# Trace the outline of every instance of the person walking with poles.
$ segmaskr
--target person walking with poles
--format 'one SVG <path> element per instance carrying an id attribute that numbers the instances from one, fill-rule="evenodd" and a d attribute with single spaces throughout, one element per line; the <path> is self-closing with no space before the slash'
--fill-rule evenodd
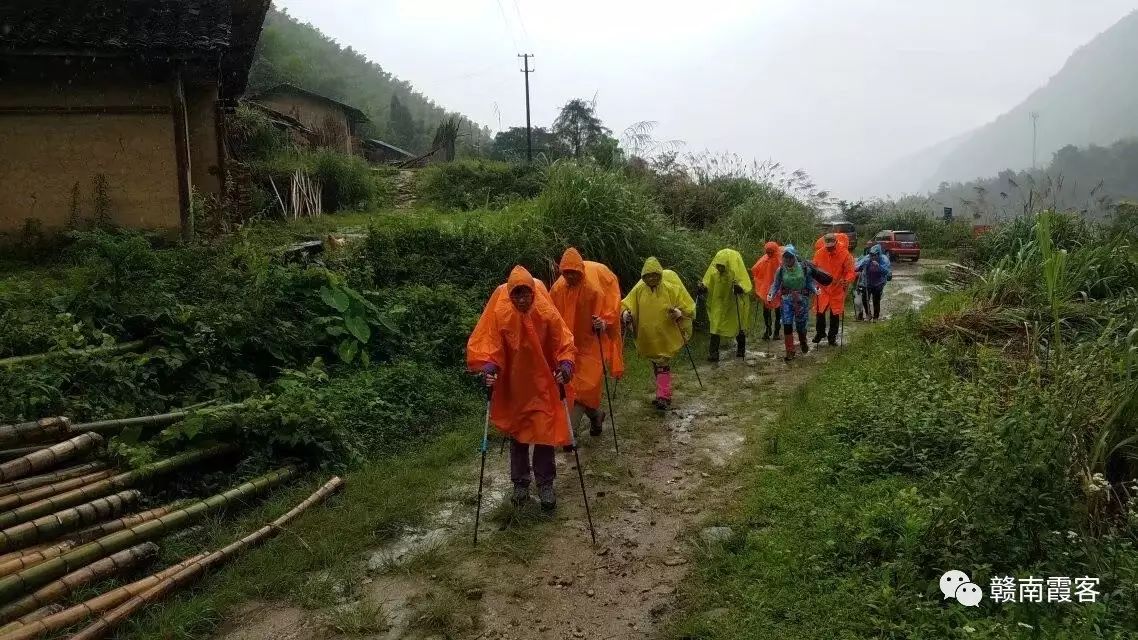
<path id="1" fill-rule="evenodd" d="M 832 282 L 819 288 L 818 294 L 815 299 L 816 331 L 813 341 L 816 345 L 826 338 L 830 346 L 837 346 L 848 288 L 855 278 L 854 261 L 848 249 L 849 237 L 841 233 L 828 233 L 816 242 L 813 264 L 831 276 Z"/>
<path id="2" fill-rule="evenodd" d="M 784 358 L 788 363 L 795 358 L 795 331 L 803 353 L 809 353 L 809 348 L 806 336 L 812 297 L 817 293 L 815 269 L 812 264 L 800 258 L 794 245 L 788 244 L 782 250 L 781 265 L 776 272 L 774 279 L 767 291 L 765 298 L 768 303 L 780 298 L 781 321 L 783 326 L 786 354 Z"/>
<path id="3" fill-rule="evenodd" d="M 554 305 L 544 285 L 520 265 L 511 271 L 508 281 L 494 291 L 467 343 L 467 368 L 480 374 L 491 391 L 487 421 L 511 439 L 510 461 L 514 505 L 521 506 L 528 502 L 531 477 L 535 479 L 542 508 L 548 512 L 555 507 L 555 448 L 574 445 L 571 427 L 561 397 L 562 389 L 571 396 L 576 350 L 572 334 Z"/>
<path id="4" fill-rule="evenodd" d="M 654 256 L 646 260 L 642 270 L 642 278 L 622 301 L 622 322 L 633 327 L 638 354 L 652 363 L 656 387 L 656 395 L 653 405 L 661 411 L 671 406 L 672 392 L 670 364 L 672 359 L 686 344 L 687 338 L 691 335 L 692 323 L 695 313 L 695 303 L 677 274 L 669 270 L 665 270 Z"/>
<path id="5" fill-rule="evenodd" d="M 880 245 L 873 245 L 869 250 L 868 254 L 859 258 L 855 265 L 855 270 L 859 275 L 859 281 L 864 287 L 861 301 L 863 308 L 858 310 L 859 316 L 864 309 L 864 316 L 873 321 L 879 320 L 881 301 L 885 284 L 892 279 L 891 264 L 888 257 L 882 253 Z M 872 300 L 872 315 L 870 315 L 870 308 Z"/>
<path id="6" fill-rule="evenodd" d="M 781 299 L 778 295 L 771 301 L 766 301 L 765 297 L 781 264 L 781 256 L 782 250 L 778 243 L 773 241 L 767 241 L 764 247 L 764 253 L 753 266 L 751 270 L 754 281 L 754 292 L 762 306 L 762 313 L 764 324 L 763 340 L 778 339 L 782 325 L 780 317 Z"/>
<path id="7" fill-rule="evenodd" d="M 736 338 L 736 357 L 745 357 L 746 337 L 745 329 L 750 319 L 752 283 L 741 254 L 734 249 L 722 249 L 717 253 L 698 287 L 699 293 L 705 296 L 707 311 L 710 323 L 709 361 L 718 363 L 721 337 Z"/>
<path id="8" fill-rule="evenodd" d="M 573 334 L 577 354 L 573 384 L 575 399 L 575 419 L 583 412 L 590 420 L 590 435 L 600 436 L 606 415 L 601 407 L 606 375 L 610 369 L 608 363 L 613 361 L 611 348 L 605 346 L 622 342 L 619 324 L 620 310 L 619 286 L 613 273 L 603 265 L 596 263 L 590 268 L 576 248 L 568 248 L 559 262 L 560 276 L 549 291 L 554 305 Z M 608 280 L 616 287 L 615 291 L 603 287 L 602 276 L 612 276 Z M 619 369 L 623 372 L 623 360 Z"/>

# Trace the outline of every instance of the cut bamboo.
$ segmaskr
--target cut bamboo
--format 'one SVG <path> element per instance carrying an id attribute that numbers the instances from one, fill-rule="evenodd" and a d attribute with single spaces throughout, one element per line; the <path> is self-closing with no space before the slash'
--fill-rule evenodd
<path id="1" fill-rule="evenodd" d="M 234 501 L 251 496 L 283 483 L 297 474 L 296 467 L 285 467 L 252 480 L 222 493 L 194 503 L 169 514 L 125 530 L 116 532 L 77 547 L 58 557 L 12 575 L 0 577 L 0 602 L 8 601 L 96 560 L 142 542 L 155 539 L 189 524 L 209 513 L 222 508 Z"/>
<path id="2" fill-rule="evenodd" d="M 79 569 L 0 609 L 0 623 L 17 619 L 23 625 L 40 618 L 29 620 L 23 617 L 66 597 L 79 588 L 96 582 L 137 564 L 157 554 L 158 546 L 151 542 L 146 542 L 116 553 Z"/>
<path id="3" fill-rule="evenodd" d="M 15 551 L 1 555 L 0 556 L 0 563 L 25 555 L 39 551 L 58 544 L 58 543 L 52 542 L 31 546 Z"/>
<path id="4" fill-rule="evenodd" d="M 136 340 L 108 346 L 101 346 L 84 349 L 71 349 L 18 356 L 0 359 L 0 367 L 8 367 L 18 365 L 31 364 L 57 358 L 105 356 L 113 355 L 140 350 L 145 344 L 144 340 Z"/>
<path id="5" fill-rule="evenodd" d="M 70 429 L 71 433 L 89 432 L 112 433 L 117 432 L 129 427 L 147 427 L 152 428 L 165 426 L 179 422 L 194 414 L 211 414 L 235 409 L 243 407 L 245 403 L 233 403 L 219 406 L 193 409 L 189 408 L 162 414 L 99 421 L 72 425 Z"/>
<path id="6" fill-rule="evenodd" d="M 91 462 L 39 475 L 27 477 L 0 485 L 0 496 L 5 496 L 46 485 L 94 473 L 106 469 L 106 464 L 99 462 Z"/>
<path id="7" fill-rule="evenodd" d="M 132 527 L 145 522 L 159 518 L 180 508 L 189 502 L 185 500 L 180 500 L 170 504 L 140 512 L 89 527 L 67 535 L 68 540 L 78 543 L 87 542 L 104 536 L 111 533 Z"/>
<path id="8" fill-rule="evenodd" d="M 214 566 L 219 565 L 233 556 L 275 534 L 310 507 L 324 500 L 344 484 L 340 477 L 334 477 L 321 488 L 288 512 L 260 529 L 214 552 L 174 574 L 165 578 L 141 594 L 133 596 L 128 600 L 97 619 L 90 625 L 73 636 L 70 640 L 96 640 L 104 637 L 133 614 L 148 604 L 158 601 L 201 575 Z"/>
<path id="9" fill-rule="evenodd" d="M 0 446 L 7 447 L 21 444 L 42 442 L 46 441 L 64 439 L 67 435 L 71 426 L 69 419 L 65 417 L 48 417 L 32 422 L 28 422 L 10 425 L 0 425 Z"/>
<path id="10" fill-rule="evenodd" d="M 33 445 L 33 446 L 14 448 L 12 449 L 0 450 L 0 461 L 5 462 L 21 458 L 35 452 L 41 451 L 47 448 L 50 445 Z"/>
<path id="11" fill-rule="evenodd" d="M 54 603 L 31 612 L 20 618 L 18 620 L 21 625 L 30 623 L 60 612 L 64 610 L 64 606 L 58 603 Z M 0 627 L 0 633 L 3 633 L 10 625 L 4 625 L 4 627 Z"/>
<path id="12" fill-rule="evenodd" d="M 17 508 L 24 505 L 110 477 L 115 473 L 111 470 L 104 470 L 76 478 L 65 480 L 6 496 L 0 497 L 0 512 Z"/>
<path id="13" fill-rule="evenodd" d="M 125 489 L 152 477 L 173 471 L 208 458 L 233 451 L 235 447 L 231 445 L 219 445 L 209 448 L 188 452 L 92 483 L 17 508 L 0 514 L 0 528 L 6 528 L 106 495 L 115 491 Z M 92 433 L 87 435 L 102 437 Z"/>
<path id="14" fill-rule="evenodd" d="M 71 551 L 75 545 L 68 540 L 6 561 L 0 565 L 0 576 L 10 576 L 19 572 L 59 557 Z"/>
<path id="15" fill-rule="evenodd" d="M 89 450 L 99 447 L 103 444 L 103 437 L 96 433 L 85 433 L 76 437 L 40 450 L 31 453 L 11 461 L 0 464 L 0 481 L 9 481 L 33 474 L 41 470 L 54 467 Z"/>
<path id="16" fill-rule="evenodd" d="M 39 541 L 56 538 L 73 529 L 99 522 L 119 515 L 137 501 L 141 495 L 138 490 L 128 490 L 104 497 L 27 522 L 0 531 L 0 550 L 17 549 Z"/>
<path id="17" fill-rule="evenodd" d="M 114 589 L 85 602 L 73 606 L 41 619 L 27 622 L 21 619 L 4 627 L 0 632 L 0 640 L 29 640 L 50 634 L 110 609 L 149 589 L 167 577 L 175 574 L 191 564 L 203 558 L 209 554 L 199 554 L 151 576 L 146 577 L 125 586 Z"/>

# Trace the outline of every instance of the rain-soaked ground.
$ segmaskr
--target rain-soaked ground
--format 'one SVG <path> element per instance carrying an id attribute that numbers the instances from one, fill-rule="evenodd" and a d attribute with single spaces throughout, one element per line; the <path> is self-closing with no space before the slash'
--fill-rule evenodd
<path id="1" fill-rule="evenodd" d="M 724 352 L 721 364 L 708 364 L 698 352 L 702 390 L 686 361 L 674 362 L 675 405 L 663 414 L 651 408 L 652 391 L 646 375 L 623 383 L 615 406 L 623 445 L 618 457 L 608 433 L 598 441 L 584 436 L 581 455 L 598 541 L 591 545 L 572 454 L 558 453 L 558 511 L 550 518 L 539 515 L 534 504 L 519 515 L 507 506 L 507 457 L 493 449 L 488 463 L 482 541 L 476 550 L 470 546 L 476 469 L 464 464 L 453 470 L 454 489 L 433 507 L 426 524 L 359 559 L 367 568 L 363 584 L 343 586 L 344 600 L 334 611 L 311 611 L 270 603 L 250 603 L 216 635 L 223 640 L 289 640 L 341 638 L 327 620 L 354 611 L 373 611 L 384 620 L 385 630 L 356 638 L 468 638 L 508 640 L 570 638 L 649 638 L 657 636 L 668 618 L 677 585 L 685 576 L 691 548 L 731 535 L 727 528 L 710 526 L 717 511 L 743 489 L 735 472 L 744 448 L 764 445 L 764 426 L 777 417 L 780 400 L 803 384 L 839 347 L 820 346 L 789 364 L 783 362 L 781 342 L 752 340 L 744 360 Z M 883 303 L 883 316 L 924 304 L 931 297 L 918 277 L 920 269 L 944 263 L 898 264 Z M 851 321 L 843 337 L 853 341 L 867 325 Z M 648 365 L 632 354 L 629 369 Z M 762 471 L 777 475 L 780 469 L 771 465 Z"/>

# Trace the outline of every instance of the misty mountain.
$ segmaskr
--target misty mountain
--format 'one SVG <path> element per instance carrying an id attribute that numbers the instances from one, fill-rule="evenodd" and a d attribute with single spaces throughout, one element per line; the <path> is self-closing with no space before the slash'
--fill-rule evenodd
<path id="1" fill-rule="evenodd" d="M 428 150 L 438 124 L 452 114 L 461 118 L 462 144 L 479 143 L 488 139 L 490 131 L 458 114 L 453 114 L 416 90 L 409 82 L 398 78 L 350 47 L 343 47 L 311 24 L 301 22 L 275 7 L 269 10 L 250 75 L 249 92 L 254 93 L 282 83 L 289 83 L 359 108 L 372 120 L 363 126 L 366 133 L 418 152 Z M 401 107 L 393 120 L 392 114 L 393 96 Z"/>
<path id="2" fill-rule="evenodd" d="M 1045 166 L 1054 153 L 1066 146 L 1109 145 L 1120 140 L 1138 135 L 1138 14 L 1136 10 L 1073 53 L 1057 74 L 1018 105 L 993 121 L 959 137 L 934 146 L 894 163 L 872 187 L 879 193 L 906 191 L 935 191 L 942 182 L 955 182 L 996 175 L 1002 171 L 1028 169 L 1032 164 L 1032 112 L 1038 113 L 1038 165 Z M 1016 69 L 1010 68 L 1006 71 L 1013 75 Z"/>

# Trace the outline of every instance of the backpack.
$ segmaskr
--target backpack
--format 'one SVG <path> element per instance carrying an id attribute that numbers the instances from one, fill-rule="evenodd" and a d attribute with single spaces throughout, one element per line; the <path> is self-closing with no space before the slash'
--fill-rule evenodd
<path id="1" fill-rule="evenodd" d="M 868 285 L 876 287 L 884 284 L 885 280 L 884 270 L 880 262 L 871 257 L 866 266 L 866 279 Z"/>

